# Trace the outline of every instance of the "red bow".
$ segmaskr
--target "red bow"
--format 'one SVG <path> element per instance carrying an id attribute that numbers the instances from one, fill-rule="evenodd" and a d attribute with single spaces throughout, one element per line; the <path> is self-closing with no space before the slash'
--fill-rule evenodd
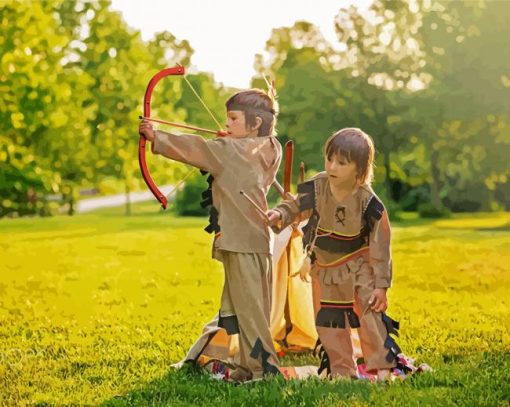
<path id="1" fill-rule="evenodd" d="M 166 197 L 158 188 L 150 175 L 146 162 L 146 151 L 145 153 L 146 138 L 140 134 L 138 154 L 140 168 L 142 173 L 143 178 L 148 187 L 156 198 L 161 204 L 165 210 L 168 202 Z M 157 83 L 163 78 L 170 75 L 184 75 L 185 72 L 184 67 L 176 66 L 176 67 L 164 69 L 152 77 L 148 84 L 144 98 L 144 117 L 150 118 L 150 103 L 153 90 Z"/>
<path id="2" fill-rule="evenodd" d="M 291 192 L 290 191 L 292 183 L 292 166 L 293 162 L 294 144 L 293 140 L 289 140 L 285 146 L 285 151 L 284 174 L 284 179 L 283 186 L 285 195 Z"/>
<path id="3" fill-rule="evenodd" d="M 163 69 L 152 77 L 148 84 L 145 94 L 144 101 L 144 116 L 139 118 L 170 125 L 176 127 L 180 127 L 208 133 L 212 133 L 221 136 L 225 136 L 227 134 L 223 131 L 218 131 L 200 128 L 184 124 L 171 122 L 155 119 L 150 119 L 150 103 L 153 90 L 157 83 L 166 76 L 175 75 L 185 76 L 185 67 L 178 65 L 174 67 Z M 150 175 L 146 162 L 146 149 L 145 151 L 146 140 L 144 136 L 140 134 L 138 155 L 141 172 L 144 180 L 149 189 L 160 203 L 164 209 L 166 209 L 168 202 L 167 198 L 158 188 Z M 204 106 L 214 118 L 211 112 L 207 108 L 194 89 L 192 88 L 193 91 L 200 100 Z M 190 86 L 192 85 L 188 82 Z"/>

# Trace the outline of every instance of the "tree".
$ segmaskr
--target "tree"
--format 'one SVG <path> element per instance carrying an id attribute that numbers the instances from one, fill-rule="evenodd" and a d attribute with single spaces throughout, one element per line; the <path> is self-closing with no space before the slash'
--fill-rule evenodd
<path id="1" fill-rule="evenodd" d="M 2 56 L 3 73 L 0 78 L 2 97 L 0 112 L 3 128 L 0 149 L 4 151 L 2 158 L 6 182 L 2 184 L 2 214 L 13 211 L 24 214 L 27 210 L 42 210 L 44 202 L 40 201 L 34 206 L 32 190 L 43 197 L 47 191 L 61 192 L 64 180 L 74 171 L 78 158 L 64 155 L 68 148 L 70 136 L 82 128 L 83 121 L 82 116 L 72 108 L 72 103 L 87 93 L 86 86 L 87 80 L 73 68 L 68 69 L 65 65 L 69 45 L 72 41 L 72 21 L 67 21 L 63 25 L 57 10 L 63 6 L 67 7 L 71 4 L 63 1 L 26 3 L 13 1 L 5 4 L 0 11 L 0 18 L 5 28 L 0 45 Z M 73 95 L 72 88 L 79 92 Z M 62 158 L 55 162 L 55 157 Z"/>

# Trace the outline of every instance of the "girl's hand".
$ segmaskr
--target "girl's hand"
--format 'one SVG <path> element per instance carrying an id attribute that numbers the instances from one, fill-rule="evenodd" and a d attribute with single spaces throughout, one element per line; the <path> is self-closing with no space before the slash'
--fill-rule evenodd
<path id="1" fill-rule="evenodd" d="M 152 142 L 154 141 L 154 132 L 152 124 L 148 121 L 143 119 L 139 126 L 139 134 L 143 136 L 148 140 Z"/>
<path id="2" fill-rule="evenodd" d="M 385 288 L 375 288 L 369 300 L 369 305 L 371 305 L 371 309 L 376 312 L 385 312 L 388 307 L 388 303 L 386 293 L 387 289 Z"/>
<path id="3" fill-rule="evenodd" d="M 308 278 L 311 272 L 311 261 L 308 255 L 304 258 L 304 259 L 300 269 L 299 272 L 300 278 L 303 282 L 307 282 L 308 283 L 312 281 L 308 280 Z"/>

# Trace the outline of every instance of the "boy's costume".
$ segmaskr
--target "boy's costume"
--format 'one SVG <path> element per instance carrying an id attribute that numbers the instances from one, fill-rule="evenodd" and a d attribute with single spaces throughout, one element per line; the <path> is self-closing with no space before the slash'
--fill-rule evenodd
<path id="1" fill-rule="evenodd" d="M 294 229 L 289 227 L 275 237 L 273 252 L 273 272 L 272 285 L 270 331 L 277 351 L 281 349 L 279 343 L 284 342 L 290 351 L 300 351 L 314 348 L 317 338 L 312 300 L 311 284 L 300 280 L 298 272 L 303 260 L 302 239 L 301 229 Z M 218 324 L 219 314 L 205 325 L 200 336 L 189 349 L 184 359 L 172 366 L 179 368 L 186 362 L 194 362 L 201 366 L 206 366 L 212 372 L 220 373 L 226 376 L 230 370 L 221 366 L 235 366 L 239 364 L 239 346 L 238 335 L 229 335 Z M 308 371 L 302 376 L 300 368 L 290 377 L 304 377 L 308 375 Z M 288 376 L 288 368 L 282 372 Z"/>
<path id="2" fill-rule="evenodd" d="M 214 335 L 223 327 L 229 335 L 239 334 L 239 354 L 238 365 L 255 379 L 267 373 L 277 373 L 278 360 L 269 329 L 271 286 L 271 264 L 272 236 L 265 220 L 240 194 L 241 189 L 262 208 L 267 211 L 266 194 L 275 177 L 281 158 L 281 146 L 275 137 L 225 138 L 207 139 L 194 135 L 180 135 L 156 130 L 152 151 L 165 157 L 192 165 L 210 173 L 213 178 L 209 178 L 210 190 L 204 193 L 205 203 L 212 205 L 210 218 L 211 224 L 205 229 L 215 232 L 213 256 L 224 264 L 225 278 L 219 315 L 207 325 L 202 336 L 188 355 L 192 359 L 199 356 L 202 350 L 212 343 Z"/>
<path id="3" fill-rule="evenodd" d="M 397 333 L 398 324 L 383 313 L 377 313 L 371 310 L 368 302 L 374 288 L 390 288 L 392 276 L 390 244 L 390 225 L 384 206 L 369 186 L 362 186 L 342 202 L 337 202 L 331 193 L 327 176 L 324 171 L 313 179 L 298 186 L 298 196 L 294 199 L 279 204 L 275 209 L 281 213 L 281 229 L 290 224 L 302 213 L 310 218 L 304 229 L 303 243 L 312 260 L 312 276 L 314 292 L 314 307 L 316 311 L 316 325 L 323 348 L 321 370 L 325 368 L 333 375 L 356 376 L 357 370 L 349 328 L 357 328 L 367 371 L 394 367 L 400 350 L 389 333 Z"/>

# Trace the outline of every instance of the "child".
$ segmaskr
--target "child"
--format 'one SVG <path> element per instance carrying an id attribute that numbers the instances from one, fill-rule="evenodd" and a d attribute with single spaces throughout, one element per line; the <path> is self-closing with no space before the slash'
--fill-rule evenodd
<path id="1" fill-rule="evenodd" d="M 271 278 L 271 234 L 265 219 L 240 194 L 241 189 L 262 208 L 267 209 L 266 195 L 270 186 L 274 181 L 281 159 L 281 145 L 272 135 L 275 122 L 275 113 L 272 99 L 262 91 L 254 89 L 235 94 L 226 103 L 228 137 L 207 140 L 197 135 L 180 135 L 154 130 L 148 121 L 142 121 L 139 130 L 152 144 L 152 152 L 192 165 L 210 173 L 212 207 L 210 230 L 214 231 L 213 257 L 223 263 L 225 275 L 220 311 L 217 325 L 225 329 L 229 335 L 239 333 L 240 354 L 238 367 L 230 376 L 232 380 L 239 381 L 259 379 L 268 374 L 278 374 L 279 362 L 273 344 L 269 327 Z M 211 336 L 204 340 L 204 346 L 211 340 Z"/>
<path id="2" fill-rule="evenodd" d="M 395 333 L 399 325 L 384 314 L 387 307 L 386 291 L 390 287 L 392 275 L 390 245 L 390 227 L 387 213 L 382 203 L 370 187 L 373 171 L 374 147 L 371 138 L 358 128 L 345 128 L 335 133 L 328 139 L 325 149 L 325 172 L 320 173 L 312 180 L 298 185 L 298 197 L 282 203 L 267 213 L 270 223 L 277 232 L 301 216 L 310 220 L 304 230 L 303 242 L 313 264 L 314 306 L 316 310 L 316 326 L 324 352 L 320 370 L 326 367 L 332 376 L 357 376 L 357 367 L 354 359 L 349 326 L 358 329 L 367 371 L 377 371 L 379 378 L 385 378 L 396 364 L 396 357 L 400 350 L 388 333 Z"/>

